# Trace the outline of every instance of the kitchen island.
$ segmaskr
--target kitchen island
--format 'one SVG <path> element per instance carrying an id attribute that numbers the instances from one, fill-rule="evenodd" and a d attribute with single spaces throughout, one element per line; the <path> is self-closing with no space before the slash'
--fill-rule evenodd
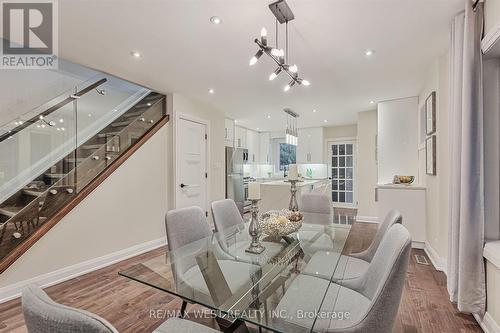
<path id="1" fill-rule="evenodd" d="M 291 184 L 283 180 L 275 180 L 271 181 L 265 181 L 261 182 L 261 200 L 259 204 L 260 213 L 275 209 L 281 209 L 289 206 L 290 197 L 291 195 L 290 190 Z M 308 193 L 313 192 L 324 193 L 328 193 L 328 186 L 330 183 L 330 179 L 302 179 L 302 181 L 297 183 L 297 199 L 299 200 L 301 193 Z M 300 209 L 300 202 L 299 207 Z"/>

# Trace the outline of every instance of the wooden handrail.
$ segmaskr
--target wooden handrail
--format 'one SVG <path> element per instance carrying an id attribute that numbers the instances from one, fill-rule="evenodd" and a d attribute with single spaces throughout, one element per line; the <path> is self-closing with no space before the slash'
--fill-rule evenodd
<path id="1" fill-rule="evenodd" d="M 17 246 L 6 256 L 0 260 L 0 274 L 2 273 L 34 244 L 84 199 L 117 169 L 121 165 L 130 157 L 170 120 L 168 114 L 164 116 L 152 127 L 136 142 L 127 149 L 124 153 L 119 156 L 101 173 L 95 178 L 69 201 L 54 215 L 48 218 L 46 222 L 35 231 L 30 236 Z"/>

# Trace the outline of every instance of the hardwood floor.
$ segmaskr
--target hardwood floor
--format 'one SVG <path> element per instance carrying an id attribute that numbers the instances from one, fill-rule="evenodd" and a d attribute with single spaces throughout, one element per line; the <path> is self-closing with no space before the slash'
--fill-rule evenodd
<path id="1" fill-rule="evenodd" d="M 117 271 L 164 252 L 166 248 L 161 248 L 54 286 L 46 289 L 47 293 L 58 302 L 90 311 L 103 317 L 109 321 L 121 332 L 151 332 L 165 320 L 151 315 L 151 310 L 179 310 L 181 303 L 180 299 L 119 276 Z M 426 255 L 422 250 L 413 250 L 403 296 L 395 328 L 396 333 L 449 333 L 482 332 L 472 316 L 460 314 L 449 301 L 446 286 L 446 278 L 444 274 L 435 270 L 432 265 L 427 266 L 416 263 L 414 254 Z M 0 332 L 26 332 L 19 299 L 0 304 Z M 344 252 L 357 252 L 366 248 L 369 244 L 376 230 L 376 224 L 355 223 Z M 213 319 L 195 320 L 211 327 L 218 327 Z M 259 332 L 254 328 L 250 327 L 251 332 Z M 191 311 L 197 308 L 191 305 Z"/>

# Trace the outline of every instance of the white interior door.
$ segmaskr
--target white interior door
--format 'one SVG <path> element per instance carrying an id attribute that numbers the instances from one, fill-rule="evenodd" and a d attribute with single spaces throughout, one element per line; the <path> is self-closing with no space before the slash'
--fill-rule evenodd
<path id="1" fill-rule="evenodd" d="M 206 137 L 207 129 L 207 125 L 180 117 L 178 122 L 177 131 L 176 174 L 176 207 L 179 208 L 191 206 L 196 206 L 201 207 L 207 213 L 207 141 Z"/>
<path id="2" fill-rule="evenodd" d="M 328 141 L 329 152 L 332 182 L 332 201 L 334 206 L 343 207 L 357 207 L 356 188 L 356 141 L 352 140 L 343 140 L 341 141 Z"/>

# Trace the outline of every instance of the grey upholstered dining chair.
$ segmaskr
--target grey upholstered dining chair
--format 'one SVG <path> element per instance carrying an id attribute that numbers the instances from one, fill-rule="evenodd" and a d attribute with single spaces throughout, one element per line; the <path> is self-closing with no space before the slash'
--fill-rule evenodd
<path id="1" fill-rule="evenodd" d="M 352 279 L 363 275 L 366 271 L 380 244 L 386 233 L 393 224 L 402 223 L 402 218 L 401 213 L 395 210 L 391 210 L 385 217 L 383 222 L 379 227 L 372 242 L 368 248 L 364 251 L 347 255 L 343 255 L 339 253 L 328 251 L 317 251 L 308 262 L 302 273 L 308 275 L 319 277 L 329 280 L 332 279 L 335 281 Z"/>
<path id="2" fill-rule="evenodd" d="M 236 261 L 219 248 L 219 244 L 215 239 L 206 219 L 204 212 L 198 207 L 188 207 L 172 210 L 167 212 L 165 220 L 168 246 L 174 278 L 177 290 L 182 292 L 183 296 L 208 303 L 214 303 L 214 299 L 195 258 L 195 254 L 210 250 L 214 256 L 231 292 L 236 291 L 247 283 L 250 275 L 256 272 L 259 267 L 248 263 Z M 184 314 L 188 299 L 183 301 L 180 314 Z"/>
<path id="3" fill-rule="evenodd" d="M 221 246 L 227 254 L 236 259 L 246 262 L 259 264 L 259 260 L 255 255 L 246 253 L 245 250 L 249 246 L 250 238 L 248 231 L 248 224 L 245 223 L 239 211 L 235 202 L 231 199 L 225 199 L 212 202 L 212 214 L 216 230 L 221 241 Z M 273 257 L 281 251 L 286 244 L 281 243 L 261 241 L 266 249 L 263 254 L 269 257 Z M 239 237 L 234 237 L 236 233 L 240 233 Z"/>
<path id="4" fill-rule="evenodd" d="M 299 196 L 299 207 L 300 211 L 303 215 L 303 224 L 323 225 L 327 227 L 333 226 L 333 207 L 331 197 L 327 194 L 311 192 L 313 193 L 304 193 Z M 321 251 L 327 252 L 332 250 L 333 246 L 333 240 L 334 236 L 328 233 L 332 230 L 330 229 L 325 229 L 325 233 L 318 238 L 316 230 L 310 230 L 305 229 L 298 232 L 298 238 L 301 244 L 304 254 L 304 259 L 307 263 L 315 253 Z"/>
<path id="5" fill-rule="evenodd" d="M 392 331 L 401 299 L 411 250 L 411 238 L 406 228 L 398 224 L 391 227 L 382 241 L 365 274 L 342 285 L 319 278 L 307 275 L 299 275 L 292 283 L 276 308 L 276 313 L 286 313 L 290 317 L 285 320 L 307 327 L 311 325 L 315 318 L 304 316 L 299 317 L 295 315 L 300 311 L 304 313 L 313 313 L 319 309 L 319 313 L 336 314 L 336 319 L 333 315 L 318 317 L 314 325 L 314 331 L 321 331 L 329 333 L 352 333 L 356 332 L 387 333 Z M 350 316 L 340 316 L 348 312 Z"/>
<path id="6" fill-rule="evenodd" d="M 29 285 L 22 291 L 22 307 L 26 325 L 29 333 L 117 333 L 118 331 L 108 322 L 104 319 L 92 313 L 82 310 L 66 306 L 55 302 L 40 288 L 33 285 Z M 197 323 L 177 318 L 173 318 L 167 320 L 156 329 L 153 333 L 175 333 L 179 332 L 206 333 L 217 333 L 218 331 Z"/>

